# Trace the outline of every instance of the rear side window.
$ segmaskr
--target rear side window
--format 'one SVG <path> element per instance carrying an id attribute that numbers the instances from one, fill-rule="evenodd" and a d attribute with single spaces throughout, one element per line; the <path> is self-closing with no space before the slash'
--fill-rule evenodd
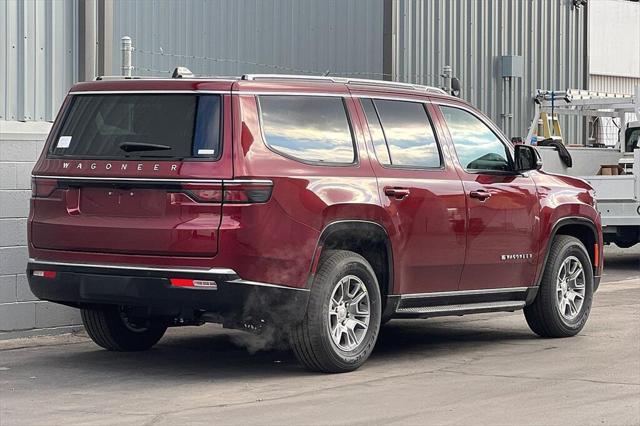
<path id="1" fill-rule="evenodd" d="M 381 164 L 401 167 L 424 168 L 436 168 L 441 166 L 441 158 L 433 129 L 423 104 L 418 102 L 387 100 L 373 100 L 364 99 L 363 104 L 377 156 Z"/>
<path id="2" fill-rule="evenodd" d="M 54 157 L 120 159 L 167 158 L 175 159 L 194 158 L 216 158 L 220 155 L 221 125 L 221 99 L 219 95 L 169 94 L 92 94 L 88 95 L 74 95 L 60 131 L 51 145 L 49 153 Z"/>
<path id="3" fill-rule="evenodd" d="M 335 97 L 298 96 L 286 96 L 264 95 L 259 97 L 259 103 L 262 127 L 267 145 L 273 150 L 286 156 L 303 161 L 349 164 L 355 162 L 355 152 L 353 139 L 343 99 Z"/>
<path id="4" fill-rule="evenodd" d="M 507 148 L 490 128 L 474 115 L 462 109 L 445 106 L 440 106 L 448 128 L 459 160 L 462 167 L 470 171 L 507 171 L 511 170 Z"/>

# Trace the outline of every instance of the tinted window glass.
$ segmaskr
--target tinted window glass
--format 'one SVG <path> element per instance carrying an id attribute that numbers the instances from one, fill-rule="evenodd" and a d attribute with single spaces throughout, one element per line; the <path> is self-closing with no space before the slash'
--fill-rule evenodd
<path id="1" fill-rule="evenodd" d="M 626 138 L 627 140 L 626 145 L 626 149 L 625 147 L 626 152 L 632 152 L 636 149 L 640 148 L 640 129 L 636 128 L 636 129 L 626 131 Z"/>
<path id="2" fill-rule="evenodd" d="M 376 155 L 380 163 L 384 165 L 390 165 L 391 163 L 390 156 L 381 125 L 372 99 L 363 99 L 361 101 L 367 120 L 370 133 L 374 146 Z"/>
<path id="3" fill-rule="evenodd" d="M 441 106 L 441 109 L 451 135 L 457 155 L 462 166 L 468 170 L 509 171 L 510 167 L 506 147 L 487 125 L 471 113 L 457 108 Z"/>
<path id="4" fill-rule="evenodd" d="M 303 96 L 260 96 L 259 100 L 263 130 L 268 145 L 274 150 L 286 155 L 306 161 L 334 163 L 353 163 L 355 158 L 353 139 L 347 118 L 344 104 L 342 98 Z"/>
<path id="5" fill-rule="evenodd" d="M 221 110 L 220 95 L 164 94 L 120 94 L 98 95 L 74 95 L 60 131 L 51 145 L 50 153 L 56 156 L 70 157 L 123 159 L 132 158 L 165 158 L 218 157 L 220 142 L 220 122 Z"/>
<path id="6" fill-rule="evenodd" d="M 377 109 L 389 150 L 392 165 L 398 166 L 428 168 L 439 167 L 441 163 L 439 152 L 432 127 L 423 104 L 414 102 L 383 100 L 375 100 L 375 105 Z"/>

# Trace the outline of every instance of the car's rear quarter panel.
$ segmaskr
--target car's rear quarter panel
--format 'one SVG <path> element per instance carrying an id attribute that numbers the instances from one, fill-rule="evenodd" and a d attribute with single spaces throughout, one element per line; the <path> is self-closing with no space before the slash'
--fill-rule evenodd
<path id="1" fill-rule="evenodd" d="M 329 166 L 318 164 L 306 164 L 280 155 L 270 150 L 264 142 L 259 120 L 257 101 L 253 90 L 265 91 L 265 86 L 246 83 L 241 89 L 251 93 L 245 94 L 241 91 L 233 96 L 233 115 L 242 119 L 236 121 L 234 131 L 234 170 L 236 178 L 261 178 L 273 180 L 274 186 L 271 199 L 267 204 L 248 206 L 235 206 L 225 205 L 220 233 L 220 250 L 216 262 L 235 269 L 244 279 L 300 287 L 305 286 L 311 268 L 311 264 L 321 231 L 328 224 L 338 220 L 370 220 L 381 224 L 382 214 L 376 179 L 371 168 L 367 151 L 352 100 L 348 98 L 346 102 L 349 113 L 358 156 L 358 164 L 343 166 Z M 289 88 L 293 93 L 302 88 Z"/>

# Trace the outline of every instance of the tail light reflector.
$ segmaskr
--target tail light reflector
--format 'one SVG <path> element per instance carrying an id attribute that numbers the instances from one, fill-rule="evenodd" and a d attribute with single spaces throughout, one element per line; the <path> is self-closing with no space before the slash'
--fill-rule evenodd
<path id="1" fill-rule="evenodd" d="M 50 279 L 55 279 L 57 275 L 57 272 L 55 271 L 38 270 L 34 270 L 31 275 Z"/>
<path id="2" fill-rule="evenodd" d="M 182 278 L 171 278 L 170 281 L 171 285 L 175 287 L 181 287 L 202 288 L 217 289 L 217 284 L 215 281 L 211 280 L 186 279 Z"/>

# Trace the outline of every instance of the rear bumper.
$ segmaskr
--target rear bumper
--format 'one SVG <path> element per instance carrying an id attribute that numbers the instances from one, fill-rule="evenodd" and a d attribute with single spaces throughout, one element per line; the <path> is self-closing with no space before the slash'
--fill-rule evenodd
<path id="1" fill-rule="evenodd" d="M 242 280 L 232 269 L 218 268 L 207 270 L 156 268 L 113 265 L 89 265 L 41 261 L 30 259 L 27 268 L 27 275 L 31 291 L 40 299 L 78 307 L 99 304 L 112 304 L 148 308 L 163 315 L 193 317 L 194 314 L 221 322 L 296 322 L 302 319 L 306 309 L 309 294 L 308 290 Z M 215 286 L 197 288 L 191 287 L 176 287 L 171 285 L 170 278 L 193 279 L 215 282 Z M 34 275 L 34 271 L 55 271 L 55 276 L 46 277 Z"/>

